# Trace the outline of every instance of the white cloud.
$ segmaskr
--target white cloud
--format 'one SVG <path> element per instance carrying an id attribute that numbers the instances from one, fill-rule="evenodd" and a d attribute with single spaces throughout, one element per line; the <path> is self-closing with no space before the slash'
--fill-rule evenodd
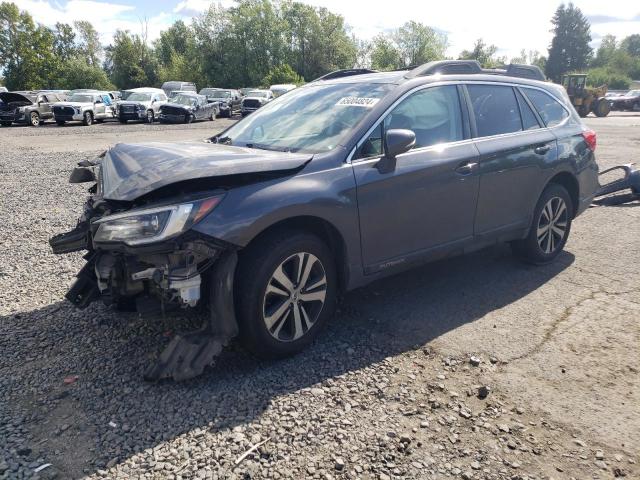
<path id="1" fill-rule="evenodd" d="M 106 46 L 110 43 L 116 30 L 127 30 L 138 34 L 142 33 L 143 24 L 147 24 L 148 40 L 152 41 L 159 37 L 160 32 L 170 27 L 175 18 L 172 14 L 161 12 L 148 17 L 136 14 L 136 6 L 115 3 L 101 2 L 90 0 L 70 0 L 64 4 L 48 0 L 18 0 L 17 4 L 19 8 L 28 11 L 33 17 L 35 21 L 48 26 L 53 26 L 56 22 L 69 23 L 79 20 L 86 20 L 91 22 L 98 32 L 102 43 Z"/>
<path id="2" fill-rule="evenodd" d="M 522 2 L 510 0 L 491 0 L 483 2 L 476 0 L 457 0 L 453 2 L 442 2 L 407 0 L 297 0 L 316 6 L 322 6 L 342 15 L 357 37 L 368 39 L 381 32 L 396 28 L 411 19 L 447 32 L 450 45 L 447 54 L 454 57 L 462 50 L 471 48 L 476 39 L 483 38 L 486 43 L 498 46 L 500 55 L 515 56 L 523 49 L 539 51 L 545 55 L 551 40 L 550 19 L 561 0 L 538 0 L 534 2 Z M 38 22 L 52 26 L 58 21 L 70 23 L 75 20 L 90 20 L 99 32 L 103 43 L 108 44 L 116 29 L 127 29 L 135 33 L 141 33 L 141 21 L 147 15 L 148 37 L 150 41 L 155 39 L 178 18 L 188 19 L 204 11 L 214 2 L 228 7 L 234 4 L 234 0 L 175 0 L 175 6 L 171 12 L 146 11 L 134 0 L 123 3 L 84 0 L 17 0 L 18 6 L 30 12 Z M 631 11 L 627 0 L 573 0 L 586 16 L 594 18 L 592 25 L 593 46 L 597 46 L 601 37 L 609 32 L 620 38 L 640 31 L 640 11 Z"/>

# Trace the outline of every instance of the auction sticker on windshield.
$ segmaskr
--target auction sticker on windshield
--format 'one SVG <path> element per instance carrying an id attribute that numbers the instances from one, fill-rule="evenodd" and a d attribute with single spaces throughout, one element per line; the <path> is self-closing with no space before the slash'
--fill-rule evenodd
<path id="1" fill-rule="evenodd" d="M 371 108 L 380 100 L 377 98 L 355 97 L 352 96 L 348 97 L 344 97 L 339 100 L 336 105 L 341 106 L 358 106 L 360 107 Z"/>

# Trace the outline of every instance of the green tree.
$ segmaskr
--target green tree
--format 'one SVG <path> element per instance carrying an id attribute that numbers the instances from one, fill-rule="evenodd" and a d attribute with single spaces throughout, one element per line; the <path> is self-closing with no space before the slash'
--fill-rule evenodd
<path id="1" fill-rule="evenodd" d="M 113 90 L 115 87 L 109 80 L 105 71 L 99 66 L 95 66 L 87 64 L 86 60 L 77 56 L 63 62 L 61 66 L 59 79 L 56 84 L 57 88 L 66 89 L 91 88 L 102 90 Z"/>
<path id="2" fill-rule="evenodd" d="M 631 78 L 619 72 L 603 67 L 600 67 L 589 70 L 587 79 L 587 83 L 589 86 L 598 87 L 602 85 L 607 85 L 609 89 L 614 89 L 624 90 L 628 89 L 631 83 Z"/>
<path id="3" fill-rule="evenodd" d="M 494 68 L 507 62 L 505 57 L 495 57 L 499 47 L 495 45 L 487 45 L 481 37 L 474 44 L 473 48 L 470 50 L 464 50 L 459 54 L 459 59 L 464 60 L 477 60 L 483 68 Z"/>
<path id="4" fill-rule="evenodd" d="M 621 41 L 620 48 L 626 51 L 631 56 L 640 58 L 640 34 L 632 34 Z"/>
<path id="5" fill-rule="evenodd" d="M 66 60 L 78 54 L 75 42 L 76 35 L 71 24 L 57 22 L 53 31 L 54 35 L 53 50 L 60 60 Z"/>
<path id="6" fill-rule="evenodd" d="M 568 6 L 561 4 L 556 11 L 551 21 L 553 25 L 552 31 L 554 35 L 550 48 L 545 70 L 548 77 L 555 81 L 559 82 L 562 75 L 571 71 L 582 71 L 588 66 L 592 53 L 592 48 L 588 45 L 591 40 L 590 24 L 579 8 L 569 2 Z"/>
<path id="7" fill-rule="evenodd" d="M 100 57 L 103 49 L 99 39 L 99 35 L 91 23 L 83 20 L 74 22 L 74 26 L 77 32 L 77 37 L 78 41 L 77 50 L 79 54 L 86 59 L 86 61 L 89 65 L 98 66 L 100 63 Z"/>
<path id="8" fill-rule="evenodd" d="M 287 63 L 273 68 L 262 81 L 262 85 L 267 86 L 277 84 L 294 84 L 299 85 L 304 83 L 304 79 L 293 70 Z"/>
<path id="9" fill-rule="evenodd" d="M 380 70 L 395 70 L 403 67 L 400 53 L 395 44 L 389 35 L 380 34 L 372 39 L 371 58 L 371 64 L 372 68 Z"/>
<path id="10" fill-rule="evenodd" d="M 106 48 L 105 68 L 112 83 L 122 89 L 156 85 L 158 81 L 158 63 L 141 36 L 124 31 L 118 29 L 114 36 L 112 44 Z"/>
<path id="11" fill-rule="evenodd" d="M 438 32 L 434 29 L 421 23 L 413 21 L 409 21 L 399 28 L 393 35 L 400 57 L 400 62 L 402 67 L 406 67 L 414 65 L 418 65 L 443 58 L 447 45 L 447 38 L 445 34 Z"/>
<path id="12" fill-rule="evenodd" d="M 20 10 L 15 4 L 3 2 L 0 6 L 0 68 L 3 72 L 7 88 L 12 90 L 21 89 L 38 89 L 47 87 L 51 82 L 52 74 L 58 71 L 59 61 L 53 50 L 54 38 L 53 32 L 47 28 L 35 24 L 30 14 Z"/>

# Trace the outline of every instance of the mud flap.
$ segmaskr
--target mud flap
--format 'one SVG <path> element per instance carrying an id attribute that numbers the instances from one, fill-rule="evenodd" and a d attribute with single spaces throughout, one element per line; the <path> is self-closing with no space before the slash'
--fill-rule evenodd
<path id="1" fill-rule="evenodd" d="M 233 293 L 234 276 L 237 263 L 237 252 L 231 252 L 222 256 L 213 267 L 210 278 L 209 315 L 203 326 L 195 331 L 176 335 L 154 363 L 149 366 L 144 374 L 144 379 L 148 381 L 155 381 L 167 378 L 172 378 L 176 381 L 186 380 L 200 375 L 206 367 L 214 363 L 215 358 L 239 331 L 235 316 Z"/>

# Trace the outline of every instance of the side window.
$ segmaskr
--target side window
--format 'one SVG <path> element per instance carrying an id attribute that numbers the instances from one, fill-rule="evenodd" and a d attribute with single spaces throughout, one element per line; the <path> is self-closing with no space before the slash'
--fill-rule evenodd
<path id="1" fill-rule="evenodd" d="M 525 88 L 524 90 L 528 98 L 529 98 L 547 127 L 553 127 L 563 122 L 569 115 L 565 108 L 555 99 L 550 95 L 539 90 L 529 88 Z"/>
<path id="2" fill-rule="evenodd" d="M 522 131 L 522 124 L 518 105 L 513 88 L 509 86 L 497 85 L 467 85 L 474 112 L 478 136 L 482 137 Z"/>
<path id="3" fill-rule="evenodd" d="M 531 130 L 540 128 L 539 123 L 534 113 L 529 105 L 525 99 L 520 92 L 516 88 L 516 94 L 521 115 L 523 127 L 524 130 Z"/>
<path id="4" fill-rule="evenodd" d="M 410 129 L 416 134 L 416 144 L 414 148 L 421 148 L 443 143 L 458 141 L 464 139 L 460 102 L 456 86 L 450 85 L 424 89 L 410 95 L 394 108 L 361 146 L 356 158 L 364 158 L 383 155 L 384 133 L 391 129 Z"/>

